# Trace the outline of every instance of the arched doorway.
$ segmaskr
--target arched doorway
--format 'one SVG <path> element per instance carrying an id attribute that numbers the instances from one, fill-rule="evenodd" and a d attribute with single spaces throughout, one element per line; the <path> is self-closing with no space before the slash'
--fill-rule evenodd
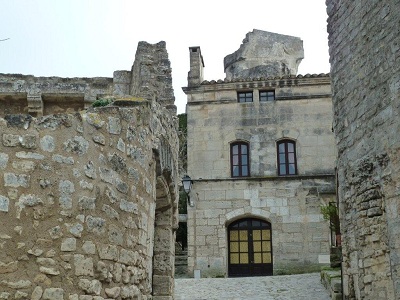
<path id="1" fill-rule="evenodd" d="M 271 224 L 268 222 L 260 219 L 252 218 L 246 218 L 235 221 L 228 226 L 228 277 L 262 276 L 273 275 L 272 248 Z"/>

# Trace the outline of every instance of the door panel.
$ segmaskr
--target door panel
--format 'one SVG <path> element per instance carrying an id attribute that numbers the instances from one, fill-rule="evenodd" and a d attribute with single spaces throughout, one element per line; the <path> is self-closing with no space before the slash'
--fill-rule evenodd
<path id="1" fill-rule="evenodd" d="M 230 277 L 251 276 L 261 276 L 272 275 L 273 266 L 272 263 L 272 252 L 271 229 L 270 223 L 262 220 L 251 218 L 237 220 L 228 226 L 228 248 L 229 253 L 228 258 L 228 274 Z"/>

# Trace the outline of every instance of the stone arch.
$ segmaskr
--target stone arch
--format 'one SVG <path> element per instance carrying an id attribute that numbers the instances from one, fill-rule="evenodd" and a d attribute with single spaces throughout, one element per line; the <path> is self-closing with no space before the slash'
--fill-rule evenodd
<path id="1" fill-rule="evenodd" d="M 174 277 L 175 247 L 174 248 L 176 230 L 178 225 L 177 203 L 176 199 L 177 195 L 173 167 L 173 160 L 167 143 L 160 143 L 160 147 L 154 153 L 156 164 L 156 184 L 155 197 L 156 201 L 155 206 L 154 233 L 153 262 L 153 270 L 152 287 L 154 300 L 161 299 L 173 299 L 174 285 Z"/>
<path id="2" fill-rule="evenodd" d="M 259 208 L 250 207 L 246 209 L 246 211 L 242 208 L 237 209 L 230 212 L 226 214 L 225 227 L 226 227 L 233 222 L 239 219 L 244 218 L 252 217 L 261 219 L 269 222 L 272 223 L 272 219 L 271 214 L 269 211 L 263 210 Z"/>

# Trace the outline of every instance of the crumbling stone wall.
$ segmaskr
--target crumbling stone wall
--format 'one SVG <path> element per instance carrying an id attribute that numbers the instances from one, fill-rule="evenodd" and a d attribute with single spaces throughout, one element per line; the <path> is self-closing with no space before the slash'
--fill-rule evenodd
<path id="1" fill-rule="evenodd" d="M 400 299 L 400 210 L 399 197 L 400 141 L 398 133 L 400 128 L 399 118 L 400 108 L 400 65 L 399 61 L 400 45 L 400 12 L 397 1 L 343 1 L 327 0 L 328 24 L 334 113 L 334 129 L 338 146 L 338 185 L 343 241 L 343 271 L 344 295 L 346 299 Z"/>
<path id="2" fill-rule="evenodd" d="M 15 297 L 35 299 L 88 299 L 80 296 L 87 295 L 116 299 L 138 299 L 152 296 L 153 251 L 157 250 L 154 268 L 159 271 L 169 269 L 173 275 L 173 247 L 168 245 L 174 241 L 172 227 L 176 225 L 176 186 L 170 171 L 164 167 L 164 175 L 156 171 L 177 153 L 176 133 L 165 130 L 171 122 L 170 117 L 161 114 L 161 108 L 146 102 L 138 106 L 126 108 L 116 107 L 107 107 L 70 115 L 53 115 L 36 119 L 23 115 L 8 116 L 4 119 L 0 119 L 2 136 L 0 155 L 0 166 L 3 175 L 0 193 L 1 234 L 0 271 L 0 298 Z M 175 142 L 168 145 L 161 145 L 160 138 Z M 159 161 L 163 152 L 169 153 L 164 162 Z M 155 222 L 161 222 L 164 227 L 154 228 Z M 156 244 L 161 240 L 165 240 L 161 248 Z M 165 295 L 171 295 L 171 284 Z"/>
<path id="3" fill-rule="evenodd" d="M 116 71 L 113 78 L 66 78 L 0 74 L 0 105 L 4 108 L 18 100 L 12 111 L 3 111 L 0 120 L 0 299 L 36 299 L 69 300 L 132 299 L 173 299 L 174 253 L 175 232 L 178 222 L 178 152 L 177 119 L 174 113 L 173 94 L 166 92 L 170 86 L 170 73 L 166 72 L 163 84 L 153 84 L 143 88 L 147 94 L 132 94 L 130 88 L 144 68 L 148 69 L 147 82 L 159 80 L 156 75 L 166 70 L 157 62 L 163 56 L 164 64 L 170 66 L 164 43 L 153 45 L 142 42 L 142 54 L 146 52 L 148 64 L 128 71 Z M 90 109 L 87 104 L 104 97 L 115 100 L 110 106 Z M 158 50 L 154 60 L 150 57 L 154 48 Z M 144 60 L 137 54 L 138 61 Z"/>

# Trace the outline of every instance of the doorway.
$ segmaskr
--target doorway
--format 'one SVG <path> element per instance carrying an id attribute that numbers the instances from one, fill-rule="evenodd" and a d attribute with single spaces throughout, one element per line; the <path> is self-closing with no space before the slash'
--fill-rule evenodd
<path id="1" fill-rule="evenodd" d="M 247 218 L 235 221 L 228 226 L 228 277 L 235 277 L 258 276 L 264 276 L 273 275 L 272 248 L 271 224 L 266 221 L 254 218 Z"/>

